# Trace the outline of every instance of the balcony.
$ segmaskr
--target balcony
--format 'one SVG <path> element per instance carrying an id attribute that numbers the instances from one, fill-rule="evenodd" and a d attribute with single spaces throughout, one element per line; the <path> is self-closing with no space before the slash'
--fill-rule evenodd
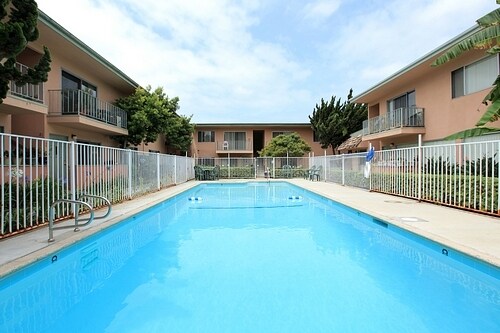
<path id="1" fill-rule="evenodd" d="M 238 140 L 234 141 L 230 141 L 216 142 L 216 153 L 219 154 L 253 154 L 253 145 L 251 140 Z"/>
<path id="2" fill-rule="evenodd" d="M 99 100 L 91 94 L 80 90 L 49 90 L 49 122 L 63 124 L 66 126 L 76 128 L 113 135 L 127 135 L 127 113 L 123 110 L 110 103 Z"/>
<path id="3" fill-rule="evenodd" d="M 410 107 L 406 107 L 404 108 L 399 108 L 382 115 L 368 119 L 363 122 L 363 140 L 394 136 L 417 134 L 421 134 L 425 133 L 424 112 L 424 108 Z M 369 139 L 365 137 L 369 135 Z"/>
<path id="4" fill-rule="evenodd" d="M 43 83 L 35 84 L 28 83 L 23 85 L 17 85 L 14 81 L 10 81 L 9 90 L 7 96 L 3 102 L 3 107 L 2 109 L 11 114 L 23 114 L 38 113 L 47 114 L 47 108 L 44 104 L 44 88 Z M 26 74 L 30 68 L 27 66 L 20 63 L 16 63 L 15 66 L 22 74 Z"/>
<path id="5" fill-rule="evenodd" d="M 15 83 L 16 82 L 11 81 L 10 84 L 10 91 L 9 89 L 10 94 L 35 101 L 43 104 L 43 83 L 35 84 L 28 83 L 20 86 Z M 24 65 L 20 63 L 16 63 L 15 67 L 23 74 L 28 74 L 29 67 Z"/>

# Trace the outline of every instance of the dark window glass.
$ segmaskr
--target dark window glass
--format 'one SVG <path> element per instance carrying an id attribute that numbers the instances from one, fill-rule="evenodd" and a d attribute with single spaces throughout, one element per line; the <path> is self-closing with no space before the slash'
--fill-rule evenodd
<path id="1" fill-rule="evenodd" d="M 459 97 L 464 95 L 464 68 L 460 68 L 452 72 L 452 98 L 454 98 Z"/>
<path id="2" fill-rule="evenodd" d="M 198 142 L 215 142 L 215 132 L 213 131 L 198 131 Z"/>

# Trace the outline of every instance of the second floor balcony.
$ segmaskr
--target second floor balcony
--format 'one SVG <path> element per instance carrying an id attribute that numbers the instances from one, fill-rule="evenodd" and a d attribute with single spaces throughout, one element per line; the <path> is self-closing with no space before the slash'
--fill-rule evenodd
<path id="1" fill-rule="evenodd" d="M 424 109 L 416 107 L 404 107 L 391 111 L 379 116 L 373 117 L 363 122 L 363 136 L 378 134 L 383 134 L 386 132 L 399 129 L 412 128 L 410 129 L 419 128 L 417 131 L 423 129 L 425 125 L 424 120 Z"/>
<path id="2" fill-rule="evenodd" d="M 127 113 L 120 108 L 108 102 L 102 101 L 90 94 L 81 90 L 49 90 L 49 121 L 55 123 L 63 123 L 70 127 L 80 128 L 84 128 L 90 131 L 96 131 L 114 135 L 125 135 L 128 133 L 127 128 Z"/>
<path id="3" fill-rule="evenodd" d="M 253 154 L 253 145 L 251 140 L 230 140 L 228 141 L 216 142 L 216 153 L 219 154 L 232 153 L 249 154 Z"/>
<path id="4" fill-rule="evenodd" d="M 11 81 L 10 84 L 9 94 L 20 97 L 34 101 L 40 103 L 44 103 L 43 96 L 43 83 L 34 84 L 28 83 L 21 85 L 16 84 L 15 82 Z M 15 67 L 23 74 L 28 74 L 29 67 L 20 63 L 16 63 Z"/>
<path id="5" fill-rule="evenodd" d="M 5 113 L 13 115 L 24 114 L 47 114 L 47 106 L 44 100 L 44 84 L 42 83 L 34 84 L 28 83 L 20 85 L 14 81 L 10 81 L 9 88 L 6 98 L 2 101 L 2 113 Z M 26 74 L 30 68 L 24 64 L 16 63 L 15 66 L 21 73 Z"/>

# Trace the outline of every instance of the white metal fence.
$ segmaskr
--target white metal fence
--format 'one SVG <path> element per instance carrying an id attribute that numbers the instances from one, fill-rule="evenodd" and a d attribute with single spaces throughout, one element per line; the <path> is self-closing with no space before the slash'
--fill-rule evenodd
<path id="1" fill-rule="evenodd" d="M 65 199 L 75 200 L 84 194 L 103 196 L 115 203 L 130 199 L 179 183 L 185 182 L 195 177 L 194 169 L 195 159 L 184 157 L 136 151 L 63 141 L 36 138 L 6 134 L 0 134 L 0 191 L 0 238 L 47 223 L 49 206 L 56 200 Z M 297 158 L 293 157 L 267 158 L 198 158 L 195 164 L 203 166 L 219 166 L 220 172 L 217 178 L 295 178 L 307 176 L 311 169 L 317 170 L 317 179 L 370 190 L 458 207 L 500 216 L 500 139 L 491 141 L 442 144 L 377 151 L 370 165 L 369 178 L 365 178 L 366 153 Z M 57 207 L 55 219 L 63 219 L 73 215 L 73 208 L 70 204 Z"/>
<path id="2" fill-rule="evenodd" d="M 4 134 L 0 134 L 0 148 L 2 153 L 0 157 L 1 203 L 0 214 L 0 237 L 38 226 L 47 222 L 49 206 L 56 200 L 65 199 L 75 200 L 84 194 L 102 196 L 115 203 L 134 198 L 169 186 L 187 181 L 194 178 L 194 158 L 143 152 L 78 143 Z M 56 219 L 62 219 L 73 215 L 72 205 L 64 205 L 56 209 Z M 98 201 L 93 205 L 100 205 Z"/>
<path id="3" fill-rule="evenodd" d="M 267 177 L 276 178 L 293 178 L 302 177 L 309 168 L 309 157 L 270 157 L 248 158 L 230 158 L 197 158 L 196 164 L 202 167 L 210 167 L 219 166 L 220 170 L 219 178 L 225 179 L 252 178 L 263 178 Z"/>
<path id="4" fill-rule="evenodd" d="M 406 148 L 377 151 L 370 165 L 369 177 L 365 178 L 366 153 L 315 157 L 311 159 L 311 165 L 321 165 L 324 171 L 322 179 L 344 185 L 359 187 L 375 191 L 486 213 L 500 217 L 500 185 L 499 181 L 500 167 L 500 140 L 490 141 L 441 144 Z"/>

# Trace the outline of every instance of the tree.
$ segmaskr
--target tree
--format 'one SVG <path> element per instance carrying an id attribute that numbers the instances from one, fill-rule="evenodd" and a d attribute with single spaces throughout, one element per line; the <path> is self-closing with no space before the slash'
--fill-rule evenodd
<path id="1" fill-rule="evenodd" d="M 465 52 L 475 49 L 487 49 L 486 53 L 493 54 L 500 53 L 500 47 L 497 42 L 500 38 L 500 9 L 496 9 L 476 21 L 480 27 L 480 29 L 467 38 L 457 43 L 440 56 L 433 62 L 432 66 L 438 66 L 448 62 L 458 57 Z M 451 135 L 446 138 L 450 140 L 483 135 L 488 133 L 500 131 L 500 128 L 492 128 L 484 126 L 489 122 L 493 122 L 500 119 L 500 76 L 497 76 L 492 89 L 485 97 L 482 102 L 486 105 L 490 105 L 476 124 L 474 128 L 465 130 Z"/>
<path id="2" fill-rule="evenodd" d="M 273 138 L 259 153 L 260 156 L 265 157 L 283 157 L 287 156 L 294 157 L 302 157 L 306 153 L 311 151 L 311 147 L 296 133 L 283 134 L 279 135 Z"/>
<path id="3" fill-rule="evenodd" d="M 116 105 L 126 111 L 128 116 L 128 136 L 123 136 L 115 137 L 125 148 L 127 144 L 138 145 L 143 142 L 148 143 L 155 142 L 160 135 L 164 134 L 167 138 L 168 143 L 172 146 L 178 149 L 187 151 L 191 143 L 191 135 L 194 130 L 193 125 L 189 123 L 192 117 L 177 116 L 179 98 L 177 97 L 170 99 L 166 96 L 161 87 L 156 88 L 153 92 L 152 87 L 148 86 L 145 88 L 140 87 L 131 95 L 117 100 Z M 186 137 L 189 132 L 189 138 Z"/>
<path id="4" fill-rule="evenodd" d="M 37 28 L 38 14 L 38 10 L 36 2 L 31 0 L 0 0 L 0 105 L 6 97 L 9 89 L 10 81 L 14 81 L 19 86 L 29 83 L 34 84 L 47 81 L 51 61 L 49 49 L 44 46 L 44 53 L 37 65 L 29 69 L 26 73 L 22 73 L 16 66 L 16 57 L 26 48 L 28 43 L 38 39 L 39 33 Z"/>
<path id="5" fill-rule="evenodd" d="M 171 118 L 171 122 L 167 128 L 165 133 L 166 139 L 168 145 L 183 152 L 185 152 L 189 150 L 192 142 L 194 130 L 194 125 L 190 123 L 192 116 L 189 117 L 181 115 L 181 116 Z"/>
<path id="6" fill-rule="evenodd" d="M 318 138 L 322 148 L 325 149 L 332 147 L 332 152 L 335 153 L 336 148 L 348 138 L 350 134 L 362 129 L 362 123 L 367 117 L 367 106 L 363 104 L 354 103 L 350 101 L 352 97 L 352 89 L 351 89 L 346 102 L 342 102 L 333 95 L 330 102 L 325 102 L 322 98 L 320 105 L 316 104 L 312 116 L 309 116 L 310 122 Z"/>

